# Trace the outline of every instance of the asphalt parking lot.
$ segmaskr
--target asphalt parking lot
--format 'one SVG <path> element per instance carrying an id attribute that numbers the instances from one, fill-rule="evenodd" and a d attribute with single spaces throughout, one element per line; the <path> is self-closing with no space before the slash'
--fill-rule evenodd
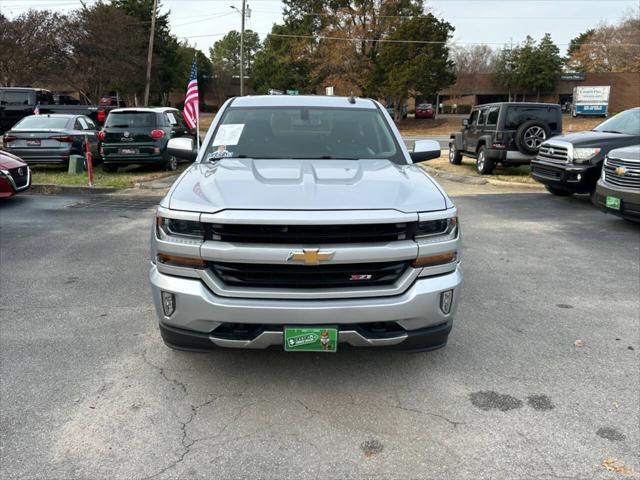
<path id="1" fill-rule="evenodd" d="M 520 193 L 487 191 L 485 186 L 460 187 L 444 182 L 459 207 L 463 232 L 464 291 L 448 347 L 435 352 L 416 354 L 346 350 L 333 355 L 283 353 L 279 351 L 221 351 L 204 355 L 167 350 L 158 334 L 147 280 L 149 231 L 154 197 L 103 201 L 103 197 L 22 196 L 0 204 L 0 375 L 1 425 L 0 474 L 2 478 L 396 478 L 461 479 L 634 478 L 640 470 L 640 228 L 593 209 L 585 198 L 557 198 L 537 190 Z"/>

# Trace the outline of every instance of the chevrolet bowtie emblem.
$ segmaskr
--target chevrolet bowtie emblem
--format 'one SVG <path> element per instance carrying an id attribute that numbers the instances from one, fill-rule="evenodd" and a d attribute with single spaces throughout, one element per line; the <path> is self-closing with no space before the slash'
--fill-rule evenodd
<path id="1" fill-rule="evenodd" d="M 305 265 L 317 265 L 321 262 L 330 260 L 334 257 L 335 253 L 334 251 L 322 251 L 322 252 L 318 249 L 304 249 L 301 251 L 291 251 L 287 257 L 287 261 L 303 261 Z"/>
<path id="2" fill-rule="evenodd" d="M 626 173 L 626 168 L 621 166 L 620 166 L 615 169 L 615 173 L 620 176 L 624 176 Z"/>

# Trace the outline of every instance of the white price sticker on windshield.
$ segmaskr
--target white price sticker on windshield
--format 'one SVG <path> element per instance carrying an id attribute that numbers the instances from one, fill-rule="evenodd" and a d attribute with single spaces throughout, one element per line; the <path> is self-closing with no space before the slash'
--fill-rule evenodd
<path id="1" fill-rule="evenodd" d="M 219 126 L 212 146 L 217 146 L 222 145 L 226 146 L 233 145 L 237 145 L 244 128 L 244 124 L 224 124 Z"/>

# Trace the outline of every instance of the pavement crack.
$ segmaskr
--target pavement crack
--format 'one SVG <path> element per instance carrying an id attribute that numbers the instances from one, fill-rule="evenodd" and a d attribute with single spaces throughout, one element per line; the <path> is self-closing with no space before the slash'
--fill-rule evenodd
<path id="1" fill-rule="evenodd" d="M 302 401 L 298 399 L 296 399 L 296 402 L 300 404 L 305 410 L 314 414 L 322 415 L 322 412 L 318 410 L 312 408 L 308 406 Z"/>
<path id="2" fill-rule="evenodd" d="M 214 397 L 198 405 L 190 405 L 191 409 L 191 413 L 186 421 L 179 421 L 182 435 L 181 440 L 182 451 L 180 453 L 177 459 L 156 473 L 146 477 L 144 480 L 149 480 L 159 476 L 175 467 L 182 462 L 191 451 L 191 447 L 202 439 L 192 439 L 187 432 L 187 428 L 196 417 L 200 409 L 214 402 L 219 397 L 215 396 Z"/>
<path id="3" fill-rule="evenodd" d="M 167 376 L 165 368 L 157 365 L 152 362 L 147 358 L 146 352 L 145 350 L 142 354 L 143 361 L 148 365 L 157 370 L 164 379 L 168 382 L 173 384 L 182 390 L 185 395 L 188 395 L 187 387 L 184 383 L 176 379 Z"/>
<path id="4" fill-rule="evenodd" d="M 466 425 L 468 422 L 461 422 L 452 420 L 447 417 L 443 415 L 431 412 L 421 410 L 407 407 L 398 404 L 392 407 L 401 410 L 439 418 L 445 421 L 451 425 L 455 428 L 459 425 Z"/>

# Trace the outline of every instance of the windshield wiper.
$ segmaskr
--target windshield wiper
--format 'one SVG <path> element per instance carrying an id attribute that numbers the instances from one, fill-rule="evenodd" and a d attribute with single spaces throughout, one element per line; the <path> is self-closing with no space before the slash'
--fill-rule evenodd
<path id="1" fill-rule="evenodd" d="M 106 128 L 128 128 L 128 125 L 126 124 L 122 124 L 118 125 L 110 125 Z"/>
<path id="2" fill-rule="evenodd" d="M 624 134 L 623 132 L 612 130 L 593 130 L 595 131 L 605 133 L 623 134 Z"/>

